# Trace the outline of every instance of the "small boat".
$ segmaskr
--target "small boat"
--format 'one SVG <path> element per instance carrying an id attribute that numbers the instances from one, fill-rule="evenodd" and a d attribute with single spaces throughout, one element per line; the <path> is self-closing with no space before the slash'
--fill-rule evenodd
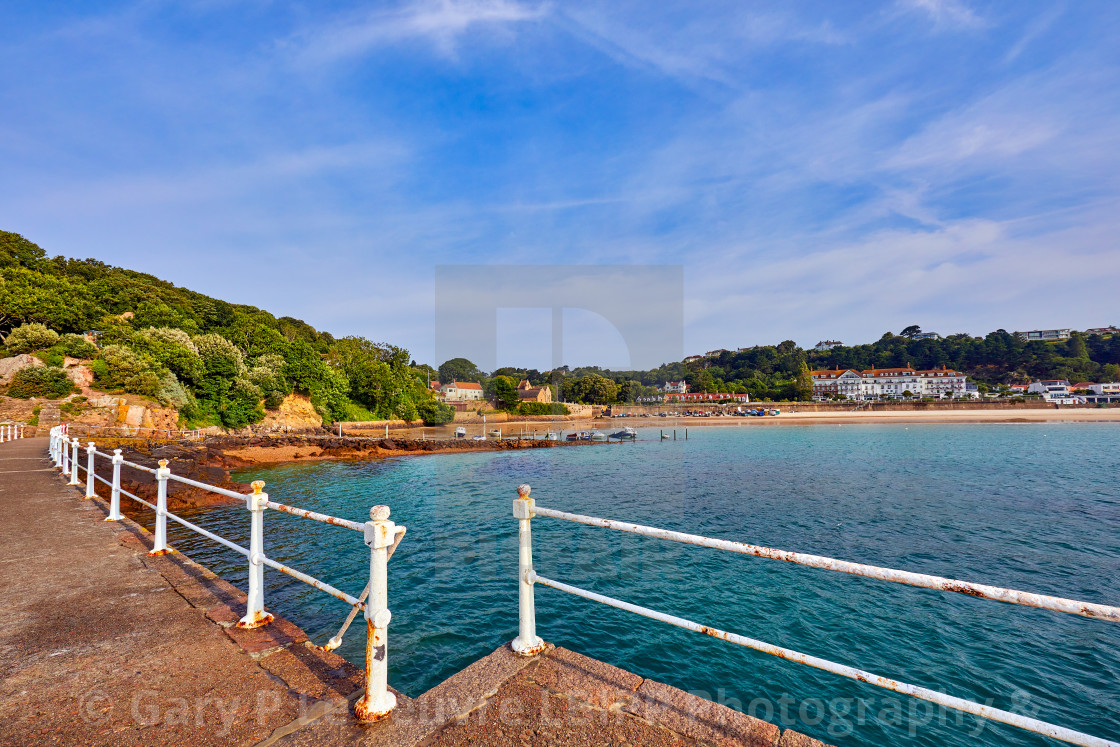
<path id="1" fill-rule="evenodd" d="M 637 435 L 636 431 L 633 427 L 627 426 L 621 430 L 614 433 L 610 434 L 610 438 L 615 438 L 619 440 L 635 440 Z"/>
<path id="2" fill-rule="evenodd" d="M 496 429 L 490 430 L 488 435 L 492 438 L 500 438 L 501 434 L 500 430 Z"/>
<path id="3" fill-rule="evenodd" d="M 485 435 L 480 434 L 473 437 L 472 438 L 473 441 L 483 441 L 487 440 Z"/>
<path id="4" fill-rule="evenodd" d="M 595 430 L 590 433 L 590 440 L 599 442 L 608 441 L 608 436 L 600 431 Z"/>
<path id="5" fill-rule="evenodd" d="M 781 410 L 779 409 L 772 409 L 768 411 L 768 415 L 773 416 L 777 416 L 781 414 Z"/>
<path id="6" fill-rule="evenodd" d="M 455 438 L 466 438 L 466 430 L 464 426 L 460 426 L 455 429 Z"/>
<path id="7" fill-rule="evenodd" d="M 661 433 L 661 439 L 663 440 L 667 440 L 671 439 L 671 434 Z"/>
<path id="8" fill-rule="evenodd" d="M 554 431 L 548 431 L 546 435 L 546 440 L 553 441 L 560 441 L 560 434 Z"/>
<path id="9" fill-rule="evenodd" d="M 581 434 L 580 432 L 574 432 L 567 435 L 566 438 L 567 441 L 576 441 L 580 440 Z"/>

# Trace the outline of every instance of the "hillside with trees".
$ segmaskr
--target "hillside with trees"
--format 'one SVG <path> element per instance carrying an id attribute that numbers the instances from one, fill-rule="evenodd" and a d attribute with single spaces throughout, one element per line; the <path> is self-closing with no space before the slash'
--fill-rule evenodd
<path id="1" fill-rule="evenodd" d="M 48 365 L 20 371 L 8 390 L 10 397 L 63 397 L 73 389 L 60 366 L 66 357 L 88 360 L 97 389 L 143 395 L 179 410 L 185 424 L 237 428 L 257 422 L 291 393 L 306 394 L 325 422 L 399 418 L 434 423 L 450 422 L 453 412 L 431 394 L 429 380 L 481 382 L 488 399 L 504 410 L 519 410 L 516 382 L 552 387 L 553 400 L 601 405 L 630 402 L 655 394 L 663 382 L 685 380 L 693 392 L 747 393 L 754 401 L 798 401 L 812 397 L 812 369 L 837 368 L 948 367 L 964 372 L 985 389 L 1037 379 L 1067 379 L 1071 381 L 1120 381 L 1120 336 L 1073 334 L 1069 340 L 1026 342 L 1002 329 L 978 338 L 963 334 L 924 338 L 916 324 L 865 345 L 836 347 L 826 351 L 804 350 L 791 341 L 716 355 L 688 363 L 672 362 L 646 371 L 613 371 L 597 367 L 561 368 L 551 371 L 506 367 L 487 374 L 464 357 L 445 361 L 438 369 L 411 361 L 407 349 L 358 337 L 336 338 L 300 320 L 208 297 L 148 275 L 88 259 L 48 258 L 41 248 L 16 233 L 0 232 L 0 334 L 4 334 L 4 355 L 31 353 Z"/>
<path id="2" fill-rule="evenodd" d="M 435 399 L 427 385 L 427 371 L 411 364 L 408 350 L 358 337 L 335 338 L 293 317 L 278 317 L 251 306 L 232 304 L 182 288 L 152 276 L 88 259 L 48 258 L 44 250 L 18 234 L 0 231 L 0 331 L 4 336 L 4 355 L 32 353 L 47 366 L 19 371 L 9 387 L 9 396 L 58 397 L 70 393 L 61 366 L 65 357 L 88 360 L 98 390 L 142 395 L 177 409 L 186 425 L 218 425 L 235 429 L 257 422 L 291 393 L 306 394 L 324 421 L 402 419 L 441 423 L 451 421 L 452 410 Z"/>

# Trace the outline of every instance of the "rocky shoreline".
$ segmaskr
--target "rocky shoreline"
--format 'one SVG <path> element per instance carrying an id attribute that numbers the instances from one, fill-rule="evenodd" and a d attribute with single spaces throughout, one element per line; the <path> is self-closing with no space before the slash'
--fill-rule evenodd
<path id="1" fill-rule="evenodd" d="M 264 464 L 341 459 L 361 460 L 427 454 L 520 450 L 590 444 L 586 442 L 562 442 L 539 440 L 489 440 L 484 442 L 469 440 L 426 440 L 394 437 L 364 438 L 328 436 L 218 436 L 197 443 L 126 439 L 98 442 L 98 450 L 104 452 L 120 447 L 125 460 L 154 469 L 165 458 L 172 473 L 196 481 L 244 493 L 252 492 L 250 486 L 233 480 L 230 475 L 231 471 Z M 168 484 L 168 509 L 173 512 L 219 505 L 237 504 L 237 500 L 172 480 Z M 153 504 L 156 500 L 157 488 L 154 474 L 126 467 L 121 470 L 121 488 Z M 151 512 L 125 496 L 120 506 L 126 514 Z M 112 466 L 107 460 L 98 459 L 95 472 L 107 481 L 112 479 Z M 97 482 L 97 494 L 109 499 L 108 485 Z"/>

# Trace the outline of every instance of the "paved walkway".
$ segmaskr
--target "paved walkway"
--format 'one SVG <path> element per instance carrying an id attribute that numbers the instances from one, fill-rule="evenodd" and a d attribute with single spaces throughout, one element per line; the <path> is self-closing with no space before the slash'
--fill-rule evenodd
<path id="1" fill-rule="evenodd" d="M 46 437 L 0 444 L 0 625 L 0 745 L 59 744 L 126 745 L 364 745 L 391 747 L 481 745 L 594 745 L 646 747 L 709 745 L 821 747 L 821 743 L 570 651 L 553 649 L 527 660 L 502 647 L 414 700 L 398 694 L 398 707 L 387 722 L 365 727 L 354 722 L 349 705 L 360 692 L 362 672 L 336 655 L 316 649 L 298 627 L 280 618 L 261 630 L 241 631 L 231 625 L 243 614 L 245 594 L 180 554 L 149 558 L 150 534 L 131 521 L 107 522 L 104 501 L 83 499 L 84 490 L 68 486 L 46 458 Z"/>

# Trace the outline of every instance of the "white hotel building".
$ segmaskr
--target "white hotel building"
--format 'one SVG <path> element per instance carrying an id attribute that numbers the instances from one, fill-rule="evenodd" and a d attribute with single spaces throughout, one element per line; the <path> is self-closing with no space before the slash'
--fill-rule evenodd
<path id="1" fill-rule="evenodd" d="M 939 398 L 968 396 L 966 388 L 966 375 L 951 369 L 917 370 L 907 367 L 858 371 L 853 369 L 820 370 L 812 371 L 814 399 L 827 399 L 831 394 L 854 400 L 869 400 L 901 397 L 907 392 L 916 397 L 932 397 Z"/>

